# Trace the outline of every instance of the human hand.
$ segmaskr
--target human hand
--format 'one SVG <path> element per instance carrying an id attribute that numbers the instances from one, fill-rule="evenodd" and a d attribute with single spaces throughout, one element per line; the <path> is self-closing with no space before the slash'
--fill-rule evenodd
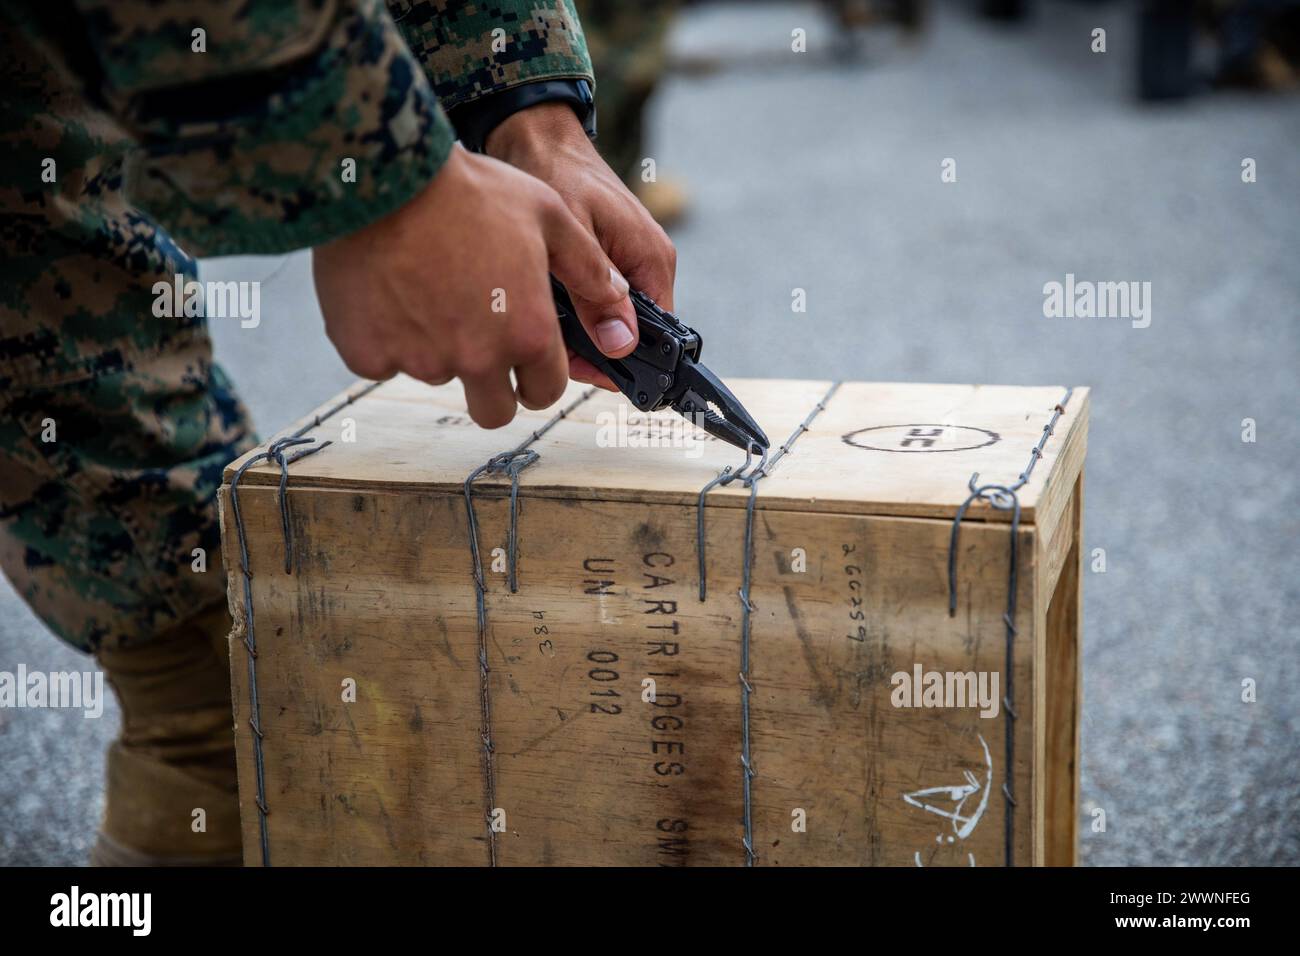
<path id="1" fill-rule="evenodd" d="M 626 281 L 613 266 L 588 227 L 576 217 L 555 190 L 530 175 L 494 159 L 469 153 L 457 145 L 430 184 L 398 210 L 350 235 L 313 249 L 313 275 L 328 335 L 349 369 L 365 378 L 384 379 L 400 371 L 435 385 L 460 377 L 472 419 L 485 428 L 501 427 L 513 419 L 517 402 L 531 409 L 548 407 L 562 395 L 570 374 L 548 275 L 552 272 L 584 306 L 580 317 L 605 354 L 618 358 L 634 350 L 636 321 Z M 511 387 L 510 370 L 514 370 L 518 391 Z"/>
<path id="2" fill-rule="evenodd" d="M 563 102 L 542 103 L 511 115 L 489 134 L 484 145 L 487 153 L 533 175 L 555 189 L 578 221 L 599 241 L 601 247 L 634 288 L 641 289 L 665 309 L 672 311 L 677 252 L 670 239 L 610 167 L 601 159 L 571 107 Z M 570 354 L 570 373 L 575 379 L 613 389 L 614 385 L 588 362 Z M 575 307 L 589 329 L 600 308 L 573 295 Z"/>

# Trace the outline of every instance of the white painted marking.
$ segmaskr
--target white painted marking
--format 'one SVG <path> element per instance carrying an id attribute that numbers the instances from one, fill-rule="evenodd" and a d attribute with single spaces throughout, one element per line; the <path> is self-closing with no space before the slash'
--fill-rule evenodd
<path id="1" fill-rule="evenodd" d="M 982 785 L 974 773 L 962 770 L 966 782 L 961 785 L 929 787 L 903 794 L 903 799 L 909 804 L 949 820 L 957 838 L 965 839 L 972 833 L 986 809 L 991 789 L 992 771 L 992 759 L 986 742 L 980 734 L 979 739 L 982 745 L 987 773 Z M 969 816 L 962 815 L 965 805 L 976 794 L 981 794 L 977 807 Z M 935 804 L 945 799 L 954 804 L 949 810 Z M 917 856 L 919 862 L 919 850 Z"/>

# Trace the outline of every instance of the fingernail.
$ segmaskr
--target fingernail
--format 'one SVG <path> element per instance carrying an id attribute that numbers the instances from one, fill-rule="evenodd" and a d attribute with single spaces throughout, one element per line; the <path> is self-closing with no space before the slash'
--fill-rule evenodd
<path id="1" fill-rule="evenodd" d="M 625 278 L 612 266 L 609 270 L 611 285 L 620 297 L 628 294 L 629 290 L 629 284 Z"/>
<path id="2" fill-rule="evenodd" d="M 632 342 L 633 336 L 623 321 L 616 319 L 608 319 L 598 323 L 595 330 L 598 342 L 603 352 L 607 353 L 617 351 L 625 347 Z"/>

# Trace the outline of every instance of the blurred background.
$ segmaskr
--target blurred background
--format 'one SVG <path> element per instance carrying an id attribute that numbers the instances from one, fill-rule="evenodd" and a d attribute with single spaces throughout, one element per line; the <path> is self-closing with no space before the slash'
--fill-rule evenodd
<path id="1" fill-rule="evenodd" d="M 634 3 L 579 1 L 597 62 L 601 149 L 669 228 L 679 252 L 678 312 L 704 335 L 709 363 L 721 375 L 1092 386 L 1094 403 L 1086 484 L 1085 550 L 1105 549 L 1106 571 L 1085 576 L 1081 861 L 1104 865 L 1300 864 L 1300 563 L 1297 559 L 1300 317 L 1300 3 L 1016 0 Z M 117 731 L 115 709 L 97 721 L 63 710 L 0 710 L 0 864 L 83 863 L 102 808 L 103 750 Z M 205 260 L 201 279 L 263 280 L 260 327 L 213 319 L 217 355 L 233 376 L 265 435 L 308 411 L 352 382 L 323 335 L 305 255 Z M 1119 319 L 1045 318 L 1043 286 L 1073 273 L 1079 280 L 1151 282 L 1150 327 Z M 0 580 L 0 669 L 85 670 L 94 664 L 57 643 Z M 791 312 L 793 289 L 806 290 L 807 313 Z M 1256 681 L 1257 702 L 1242 702 L 1242 680 Z M 1256 421 L 1257 441 L 1242 441 L 1245 418 Z"/>

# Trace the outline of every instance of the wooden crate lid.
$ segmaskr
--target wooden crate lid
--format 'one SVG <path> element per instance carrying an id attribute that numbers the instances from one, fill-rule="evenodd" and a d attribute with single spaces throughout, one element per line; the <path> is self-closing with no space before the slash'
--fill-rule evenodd
<path id="1" fill-rule="evenodd" d="M 968 494 L 967 483 L 975 471 L 987 482 L 1012 483 L 1029 464 L 1032 450 L 1066 391 L 1062 386 L 1034 387 L 863 383 L 843 383 L 786 455 L 760 484 L 758 507 L 858 514 L 950 517 Z M 560 405 L 542 412 L 521 411 L 509 426 L 487 432 L 470 421 L 458 382 L 435 388 L 401 376 L 374 387 L 349 389 L 354 401 L 330 414 L 307 434 L 335 444 L 290 466 L 291 487 L 460 492 L 467 474 L 492 456 L 521 444 L 561 408 L 579 400 L 588 387 L 571 383 Z M 521 475 L 521 495 L 694 504 L 701 488 L 726 465 L 741 466 L 744 454 L 713 438 L 682 448 L 681 437 L 691 430 L 675 412 L 648 415 L 661 435 L 659 447 L 603 447 L 598 440 L 618 437 L 619 422 L 627 423 L 627 436 L 647 434 L 647 420 L 619 395 L 597 390 L 531 445 L 541 457 Z M 1067 495 L 1083 459 L 1089 396 L 1087 388 L 1075 388 L 1027 486 L 1021 490 L 1022 520 L 1030 521 L 1049 496 Z M 785 442 L 831 388 L 827 381 L 731 379 L 727 382 L 776 445 Z M 748 492 L 737 483 L 713 489 L 709 506 L 743 506 Z M 241 485 L 279 483 L 279 466 L 262 464 L 248 470 Z M 279 435 L 287 434 L 331 410 L 341 396 Z M 347 418 L 355 424 L 355 441 L 340 441 Z M 980 507 L 971 516 L 1003 520 L 1006 516 Z M 500 476 L 483 476 L 476 488 L 505 482 Z M 228 483 L 241 459 L 225 470 Z"/>

